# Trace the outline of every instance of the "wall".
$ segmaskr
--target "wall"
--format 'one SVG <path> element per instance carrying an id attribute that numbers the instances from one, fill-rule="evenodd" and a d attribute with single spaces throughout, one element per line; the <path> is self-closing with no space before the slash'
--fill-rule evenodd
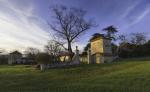
<path id="1" fill-rule="evenodd" d="M 112 55 L 111 57 L 112 52 L 111 47 L 111 40 L 107 39 L 99 38 L 97 38 L 91 41 L 91 52 L 93 59 L 92 59 L 94 63 L 97 63 L 98 64 L 107 62 L 112 61 Z"/>
<path id="2" fill-rule="evenodd" d="M 95 40 L 91 42 L 91 53 L 92 55 L 98 53 L 103 53 L 103 39 L 99 38 L 97 39 L 95 39 Z"/>

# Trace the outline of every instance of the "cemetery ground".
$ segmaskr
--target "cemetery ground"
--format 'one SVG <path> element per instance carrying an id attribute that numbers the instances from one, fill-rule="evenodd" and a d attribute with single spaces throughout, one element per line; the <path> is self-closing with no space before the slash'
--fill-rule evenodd
<path id="1" fill-rule="evenodd" d="M 83 65 L 69 67 L 59 68 L 55 68 L 47 70 L 43 72 L 39 70 L 34 69 L 32 66 L 24 65 L 12 65 L 14 66 L 2 65 L 0 67 L 0 92 L 149 92 L 150 90 L 150 59 L 142 58 L 139 59 L 128 59 L 117 62 L 96 65 L 96 64 L 87 65 L 83 64 Z"/>

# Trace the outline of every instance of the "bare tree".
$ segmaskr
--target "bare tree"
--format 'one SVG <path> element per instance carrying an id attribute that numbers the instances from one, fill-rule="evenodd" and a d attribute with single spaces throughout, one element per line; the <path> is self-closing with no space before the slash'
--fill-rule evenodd
<path id="1" fill-rule="evenodd" d="M 45 50 L 51 57 L 51 61 L 55 62 L 59 61 L 59 55 L 63 50 L 64 52 L 64 48 L 65 48 L 63 44 L 58 41 L 58 42 L 55 40 L 49 40 L 47 45 L 45 46 Z"/>
<path id="2" fill-rule="evenodd" d="M 146 41 L 146 35 L 143 33 L 131 33 L 131 43 L 133 44 L 140 45 L 145 43 Z"/>
<path id="3" fill-rule="evenodd" d="M 39 49 L 31 47 L 28 47 L 25 52 L 28 58 L 34 60 L 35 60 L 36 55 L 40 52 Z"/>
<path id="4" fill-rule="evenodd" d="M 93 26 L 94 26 L 93 22 L 89 20 L 88 22 L 85 18 L 86 12 L 81 9 L 72 8 L 68 8 L 64 6 L 56 6 L 52 8 L 52 11 L 54 15 L 54 19 L 55 19 L 53 23 L 49 24 L 56 34 L 58 38 L 59 37 L 66 41 L 68 46 L 67 49 L 71 54 L 72 52 L 72 46 L 71 46 L 73 41 L 77 38 L 84 32 L 91 28 Z"/>
<path id="5" fill-rule="evenodd" d="M 31 47 L 28 47 L 25 52 L 28 54 L 30 54 L 35 55 L 39 53 L 39 49 Z"/>
<path id="6" fill-rule="evenodd" d="M 120 35 L 119 35 L 117 39 L 120 41 L 120 44 L 124 43 L 128 43 L 127 35 L 122 35 L 124 34 Z"/>
<path id="7" fill-rule="evenodd" d="M 47 45 L 45 47 L 46 52 L 50 54 L 51 55 L 57 56 L 63 49 L 61 45 L 61 43 L 57 42 L 54 40 L 49 40 Z"/>

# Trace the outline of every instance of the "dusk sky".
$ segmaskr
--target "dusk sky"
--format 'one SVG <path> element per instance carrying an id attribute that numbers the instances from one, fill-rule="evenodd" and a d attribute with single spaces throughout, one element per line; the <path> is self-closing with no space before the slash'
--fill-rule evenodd
<path id="1" fill-rule="evenodd" d="M 134 32 L 143 32 L 147 34 L 147 37 L 150 37 L 150 0 L 0 0 L 0 48 L 3 48 L 10 51 L 13 50 L 23 50 L 28 47 L 33 47 L 42 49 L 47 42 L 47 40 L 51 39 L 50 33 L 52 34 L 53 32 L 47 24 L 47 21 L 52 22 L 51 19 L 51 12 L 49 7 L 57 4 L 58 5 L 65 5 L 70 7 L 74 7 L 81 8 L 87 11 L 87 18 L 91 18 L 94 19 L 99 26 L 95 28 L 90 29 L 86 34 L 83 34 L 74 45 L 74 48 L 77 44 L 81 50 L 85 45 L 86 45 L 92 34 L 96 33 L 97 32 L 101 33 L 102 31 L 101 30 L 106 27 L 110 25 L 113 25 L 118 29 L 119 33 L 117 34 L 128 34 Z"/>

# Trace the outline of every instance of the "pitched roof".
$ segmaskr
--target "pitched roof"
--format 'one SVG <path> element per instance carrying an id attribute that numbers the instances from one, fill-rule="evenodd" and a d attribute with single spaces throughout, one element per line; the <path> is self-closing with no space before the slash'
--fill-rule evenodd
<path id="1" fill-rule="evenodd" d="M 15 54 L 22 55 L 19 51 L 14 51 L 9 54 Z"/>
<path id="2" fill-rule="evenodd" d="M 98 38 L 108 39 L 110 38 L 107 38 L 104 34 L 97 33 L 93 34 L 93 37 L 89 40 L 92 41 Z"/>

